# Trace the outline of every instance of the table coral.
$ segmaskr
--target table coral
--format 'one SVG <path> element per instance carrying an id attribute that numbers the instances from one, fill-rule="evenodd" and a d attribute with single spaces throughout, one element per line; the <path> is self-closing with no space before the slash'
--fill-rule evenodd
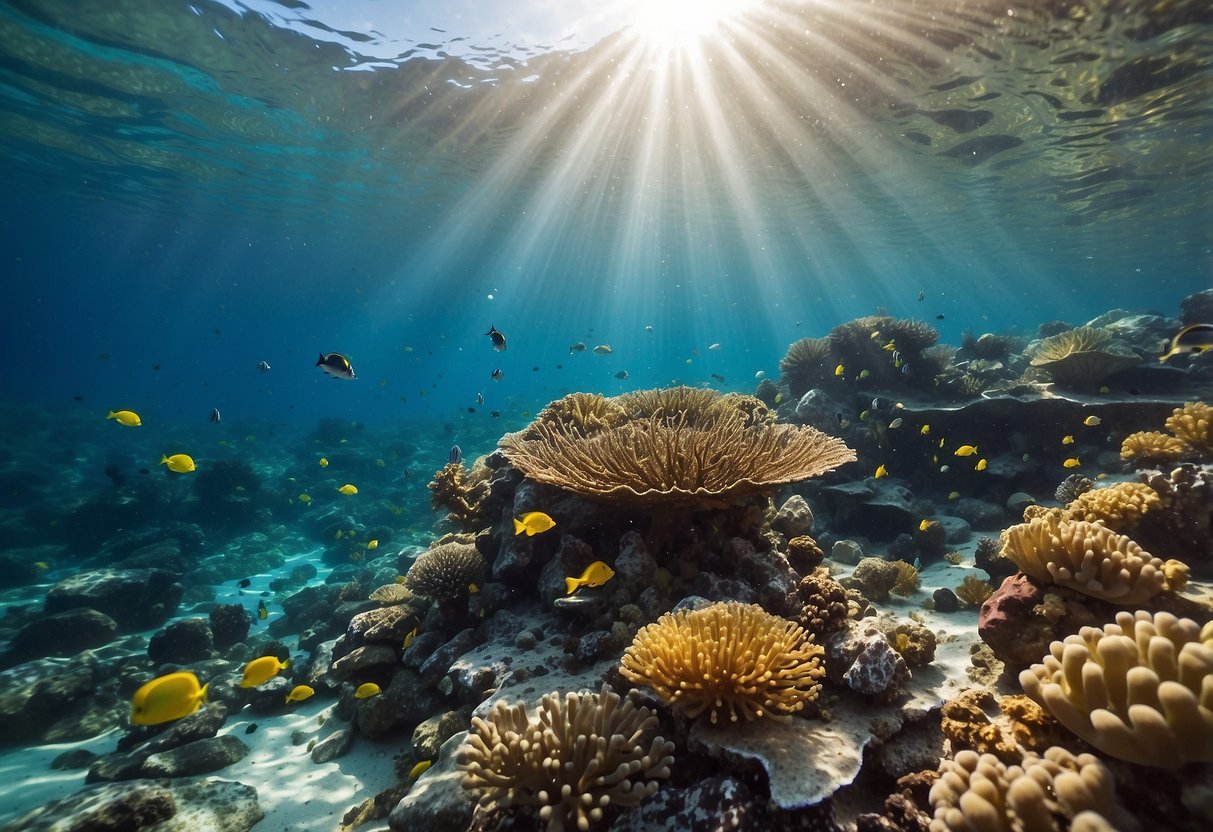
<path id="1" fill-rule="evenodd" d="M 542 698 L 536 718 L 529 718 L 524 703 L 511 707 L 500 700 L 484 719 L 473 718 L 468 741 L 460 755 L 464 788 L 480 792 L 480 806 L 536 805 L 547 832 L 589 828 L 590 823 L 600 821 L 610 806 L 632 807 L 656 793 L 659 780 L 669 778 L 674 745 L 660 737 L 645 740 L 658 721 L 651 710 L 620 697 L 604 686 L 600 693 L 548 694 Z"/>
<path id="2" fill-rule="evenodd" d="M 795 713 L 817 697 L 824 672 L 819 658 L 824 651 L 798 624 L 769 614 L 757 606 L 732 602 L 715 604 L 698 610 L 681 609 L 641 629 L 622 657 L 621 674 L 631 682 L 652 687 L 661 700 L 678 707 L 691 719 L 708 714 L 710 722 L 747 720 Z"/>
<path id="3" fill-rule="evenodd" d="M 1055 383 L 1061 386 L 1080 389 L 1093 387 L 1110 375 L 1141 363 L 1141 359 L 1129 348 L 1115 339 L 1108 331 L 1091 327 L 1078 327 L 1040 340 L 1030 349 L 1030 365 L 1047 371 Z"/>
<path id="4" fill-rule="evenodd" d="M 1043 661 L 1020 673 L 1019 680 L 1025 692 L 1070 730 L 1110 756 L 1145 765 L 1174 768 L 1193 761 L 1213 761 L 1213 622 L 1201 628 L 1196 622 L 1166 613 L 1120 612 L 1112 625 L 1082 628 L 1079 633 L 1053 643 Z"/>

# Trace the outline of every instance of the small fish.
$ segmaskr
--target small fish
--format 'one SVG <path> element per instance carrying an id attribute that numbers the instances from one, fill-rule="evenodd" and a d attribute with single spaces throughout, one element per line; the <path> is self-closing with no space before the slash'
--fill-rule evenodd
<path id="1" fill-rule="evenodd" d="M 874 476 L 877 479 L 883 478 L 888 476 L 888 473 L 886 465 L 882 463 L 875 471 Z"/>
<path id="2" fill-rule="evenodd" d="M 594 347 L 592 351 L 595 355 L 604 356 L 612 353 L 613 351 L 609 344 L 603 344 Z"/>
<path id="3" fill-rule="evenodd" d="M 654 329 L 652 325 L 647 325 L 643 328 L 645 332 L 650 332 L 650 333 L 654 331 Z"/>
<path id="4" fill-rule="evenodd" d="M 861 381 L 867 379 L 871 375 L 870 370 L 864 369 L 858 374 L 857 379 Z"/>
<path id="5" fill-rule="evenodd" d="M 615 574 L 613 569 L 603 561 L 595 561 L 587 567 L 579 577 L 566 577 L 566 594 L 571 594 L 581 586 L 594 587 L 601 586 L 610 580 Z"/>
<path id="6" fill-rule="evenodd" d="M 259 619 L 265 621 L 268 617 L 268 610 L 265 604 L 264 600 L 259 600 L 257 612 Z"/>
<path id="7" fill-rule="evenodd" d="M 493 370 L 491 374 L 491 380 L 497 382 L 501 381 L 504 377 L 504 372 L 499 368 Z"/>
<path id="8" fill-rule="evenodd" d="M 959 446 L 954 452 L 954 455 L 960 457 L 967 457 L 977 453 L 977 446 L 973 445 L 966 445 Z"/>
<path id="9" fill-rule="evenodd" d="M 258 727 L 257 723 L 250 723 L 245 729 L 244 734 L 249 735 L 255 733 Z"/>
<path id="10" fill-rule="evenodd" d="M 114 420 L 120 424 L 129 427 L 136 427 L 141 426 L 142 422 L 138 414 L 129 410 L 112 411 L 108 411 L 107 420 Z"/>
<path id="11" fill-rule="evenodd" d="M 870 410 L 875 411 L 879 411 L 884 403 L 885 402 L 878 396 L 871 399 Z"/>
<path id="12" fill-rule="evenodd" d="M 1174 355 L 1189 353 L 1200 353 L 1213 348 L 1213 324 L 1200 323 L 1191 325 L 1184 328 L 1173 337 L 1166 352 L 1159 359 L 1160 363 L 1164 362 Z"/>
<path id="13" fill-rule="evenodd" d="M 953 501 L 959 499 L 960 495 L 959 491 L 953 491 L 948 494 L 948 499 Z"/>
<path id="14" fill-rule="evenodd" d="M 216 424 L 221 423 L 221 416 L 220 411 L 216 408 L 211 411 L 208 418 L 211 423 Z"/>
<path id="15" fill-rule="evenodd" d="M 984 457 L 977 462 L 974 470 L 978 471 L 982 471 L 986 470 L 987 466 L 987 461 Z"/>
<path id="16" fill-rule="evenodd" d="M 312 502 L 312 497 L 306 493 L 301 493 L 297 499 L 301 502 L 305 504 Z"/>
<path id="17" fill-rule="evenodd" d="M 936 314 L 935 318 L 938 320 L 944 320 L 946 316 L 942 313 L 938 313 L 940 314 Z"/>
<path id="18" fill-rule="evenodd" d="M 845 418 L 841 418 L 839 422 L 839 427 L 844 430 L 850 427 L 851 424 L 849 420 Z"/>
<path id="19" fill-rule="evenodd" d="M 493 350 L 497 352 L 501 352 L 506 351 L 507 347 L 505 335 L 497 330 L 491 325 L 489 331 L 484 334 L 490 338 Z"/>
<path id="20" fill-rule="evenodd" d="M 166 465 L 168 469 L 176 473 L 187 473 L 196 471 L 196 465 L 193 459 L 189 455 L 181 453 L 169 456 L 162 454 L 162 458 L 160 464 Z"/>
<path id="21" fill-rule="evenodd" d="M 476 401 L 478 406 L 483 406 L 485 402 L 483 392 L 478 392 L 476 397 Z"/>
<path id="22" fill-rule="evenodd" d="M 1061 443 L 1063 445 L 1068 445 L 1073 444 L 1075 440 L 1073 435 L 1067 435 L 1062 438 Z"/>
<path id="23" fill-rule="evenodd" d="M 709 376 L 720 384 L 726 384 L 726 380 L 724 376 L 720 374 L 716 373 L 711 373 Z"/>
<path id="24" fill-rule="evenodd" d="M 339 540 L 341 539 L 344 533 L 342 529 L 338 529 L 335 534 L 335 535 L 334 539 Z"/>
<path id="25" fill-rule="evenodd" d="M 904 376 L 909 376 L 911 373 L 911 366 L 908 362 L 902 364 L 900 372 Z"/>
<path id="26" fill-rule="evenodd" d="M 410 771 L 407 779 L 411 781 L 416 779 L 431 767 L 433 761 L 424 760 L 417 763 Z"/>
<path id="27" fill-rule="evenodd" d="M 931 429 L 929 424 L 924 424 L 920 429 L 920 435 L 925 436 L 930 436 Z"/>
<path id="28" fill-rule="evenodd" d="M 380 694 L 381 690 L 379 686 L 372 682 L 367 682 L 359 686 L 354 693 L 354 698 L 359 699 L 367 699 Z"/>
<path id="29" fill-rule="evenodd" d="M 378 548 L 379 543 L 378 539 L 373 539 L 368 541 L 366 545 L 366 549 L 372 551 Z"/>
<path id="30" fill-rule="evenodd" d="M 569 354 L 579 353 L 584 352 L 587 348 L 585 343 L 580 341 L 573 344 L 569 346 Z"/>
<path id="31" fill-rule="evenodd" d="M 760 370 L 755 373 L 754 379 L 759 380 L 765 377 L 765 371 Z"/>
<path id="32" fill-rule="evenodd" d="M 320 353 L 315 366 L 321 367 L 324 372 L 337 379 L 353 380 L 356 376 L 349 360 L 343 355 L 334 352 L 329 354 Z"/>
<path id="33" fill-rule="evenodd" d="M 337 489 L 341 493 L 347 495 L 353 495 L 358 493 L 357 487 L 352 484 L 347 483 Z"/>
<path id="34" fill-rule="evenodd" d="M 783 401 L 784 397 L 782 390 L 776 394 L 774 401 L 775 404 L 778 405 Z"/>
<path id="35" fill-rule="evenodd" d="M 843 364 L 839 363 L 834 370 L 834 375 L 837 377 L 841 377 L 845 372 L 845 368 Z"/>
<path id="36" fill-rule="evenodd" d="M 462 461 L 462 450 L 457 444 L 452 446 L 448 454 L 448 464 L 460 464 Z"/>
<path id="37" fill-rule="evenodd" d="M 257 687 L 267 682 L 281 671 L 290 667 L 291 663 L 289 658 L 283 662 L 278 660 L 276 656 L 270 655 L 255 659 L 247 663 L 243 672 L 240 687 L 245 688 Z"/>
<path id="38" fill-rule="evenodd" d="M 883 345 L 882 349 L 886 351 L 892 352 L 896 355 L 897 351 L 894 339 L 890 341 Z"/>
<path id="39" fill-rule="evenodd" d="M 270 371 L 271 367 L 265 360 L 259 362 L 256 366 L 259 371 L 263 373 Z"/>
<path id="40" fill-rule="evenodd" d="M 1079 458 L 1074 457 L 1068 458 L 1062 463 L 1064 468 L 1070 469 L 1080 467 L 1081 463 Z"/>
<path id="41" fill-rule="evenodd" d="M 718 343 L 713 343 L 707 348 L 711 351 L 715 351 L 720 349 L 721 345 Z"/>
<path id="42" fill-rule="evenodd" d="M 920 522 L 918 528 L 920 532 L 925 532 L 931 525 L 930 521 L 924 518 Z"/>
<path id="43" fill-rule="evenodd" d="M 912 564 L 915 571 L 921 571 L 922 566 L 920 558 L 916 556 Z"/>
<path id="44" fill-rule="evenodd" d="M 318 463 L 320 467 L 325 468 L 329 467 L 329 460 L 324 457 L 320 458 Z"/>
<path id="45" fill-rule="evenodd" d="M 918 301 L 921 302 L 925 300 L 926 295 L 925 291 L 920 291 L 918 295 Z"/>
<path id="46" fill-rule="evenodd" d="M 615 378 L 625 380 L 629 377 L 629 373 L 625 370 L 621 370 L 615 374 Z"/>
<path id="47" fill-rule="evenodd" d="M 1092 415 L 1087 417 L 1082 421 L 1085 426 L 1092 427 L 1100 425 L 1102 420 L 1096 416 Z"/>
<path id="48" fill-rule="evenodd" d="M 945 438 L 941 437 L 938 443 L 938 448 L 942 449 L 944 446 L 945 442 Z"/>
<path id="49" fill-rule="evenodd" d="M 403 575 L 397 575 L 395 579 L 395 583 L 402 585 L 406 583 L 407 578 Z"/>
<path id="50" fill-rule="evenodd" d="M 131 723 L 135 725 L 156 725 L 177 720 L 193 713 L 206 703 L 207 685 L 199 685 L 197 676 L 190 672 L 176 672 L 155 678 L 141 686 L 132 697 Z"/>
<path id="51" fill-rule="evenodd" d="M 525 533 L 528 537 L 545 532 L 555 527 L 556 523 L 551 517 L 542 512 L 527 512 L 520 518 L 514 518 L 514 524 L 515 536 Z"/>
<path id="52" fill-rule="evenodd" d="M 945 465 L 940 466 L 940 470 L 939 468 L 940 473 L 948 473 L 950 470 L 950 466 L 949 466 L 945 464 Z"/>
<path id="53" fill-rule="evenodd" d="M 404 636 L 402 647 L 406 649 L 412 645 L 417 636 L 418 628 L 414 627 L 410 632 Z"/>
<path id="54" fill-rule="evenodd" d="M 478 585 L 475 583 L 469 583 L 468 588 L 469 594 L 478 594 L 480 590 Z"/>
<path id="55" fill-rule="evenodd" d="M 863 410 L 859 415 L 859 421 L 863 422 L 867 422 L 871 417 L 871 410 Z"/>
<path id="56" fill-rule="evenodd" d="M 1106 385 L 1104 385 L 1099 388 L 1099 394 L 1107 394 L 1111 392 L 1110 388 Z"/>
<path id="57" fill-rule="evenodd" d="M 888 426 L 891 429 L 897 429 L 901 427 L 903 423 L 903 418 L 899 417 L 893 420 Z"/>
<path id="58" fill-rule="evenodd" d="M 301 684 L 294 687 L 285 698 L 285 703 L 296 702 L 301 702 L 311 697 L 315 694 L 315 690 L 311 686 Z"/>
<path id="59" fill-rule="evenodd" d="M 245 578 L 240 580 L 237 584 L 239 588 L 248 588 L 251 584 L 251 579 Z"/>

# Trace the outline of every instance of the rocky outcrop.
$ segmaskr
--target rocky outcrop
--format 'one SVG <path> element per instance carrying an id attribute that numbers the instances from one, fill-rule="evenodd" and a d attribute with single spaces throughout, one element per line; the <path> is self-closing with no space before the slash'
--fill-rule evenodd
<path id="1" fill-rule="evenodd" d="M 185 591 L 174 573 L 164 569 L 147 569 L 98 569 L 79 573 L 64 579 L 51 588 L 46 597 L 45 611 L 52 614 L 80 608 L 90 608 L 108 615 L 125 630 L 139 630 L 157 626 L 173 615 Z"/>

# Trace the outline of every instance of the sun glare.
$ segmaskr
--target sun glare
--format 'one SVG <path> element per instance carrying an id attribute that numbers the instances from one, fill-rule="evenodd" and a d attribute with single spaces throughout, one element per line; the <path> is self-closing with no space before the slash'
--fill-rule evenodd
<path id="1" fill-rule="evenodd" d="M 654 46 L 673 49 L 690 45 L 702 37 L 713 33 L 719 25 L 740 14 L 748 4 L 750 0 L 635 0 L 631 27 L 635 34 Z"/>

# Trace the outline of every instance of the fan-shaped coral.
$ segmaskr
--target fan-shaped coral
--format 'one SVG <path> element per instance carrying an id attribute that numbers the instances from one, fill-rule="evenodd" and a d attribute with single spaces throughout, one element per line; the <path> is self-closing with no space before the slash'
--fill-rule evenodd
<path id="1" fill-rule="evenodd" d="M 1091 387 L 1110 375 L 1142 362 L 1132 350 L 1116 341 L 1108 331 L 1090 327 L 1079 327 L 1040 340 L 1031 350 L 1030 365 L 1046 370 L 1057 384 L 1078 388 Z"/>
<path id="2" fill-rule="evenodd" d="M 1067 520 L 1078 520 L 1099 524 L 1113 531 L 1129 535 L 1147 513 L 1161 507 L 1162 501 L 1158 494 L 1146 484 L 1134 482 L 1122 482 L 1109 487 L 1087 491 L 1079 496 L 1065 508 L 1063 517 Z"/>
<path id="3" fill-rule="evenodd" d="M 713 725 L 723 716 L 732 722 L 794 713 L 817 696 L 824 671 L 819 662 L 823 651 L 799 625 L 763 611 L 759 606 L 729 602 L 663 615 L 658 621 L 641 629 L 623 656 L 620 672 L 631 682 L 651 686 L 663 701 L 677 706 L 691 719 L 707 713 Z"/>
<path id="4" fill-rule="evenodd" d="M 885 321 L 882 328 L 882 336 L 886 336 L 895 343 L 899 350 L 904 353 L 917 353 L 934 345 L 938 340 L 938 332 L 934 327 L 924 321 L 913 319 L 902 319 L 892 318 Z"/>
<path id="5" fill-rule="evenodd" d="M 602 819 L 609 806 L 634 807 L 655 793 L 660 781 L 669 777 L 674 745 L 660 737 L 646 739 L 658 722 L 651 710 L 620 697 L 604 686 L 600 693 L 548 694 L 542 698 L 536 718 L 529 718 L 524 704 L 497 703 L 485 719 L 473 718 L 468 740 L 459 758 L 464 788 L 478 792 L 481 806 L 536 806 L 547 831 L 584 830 Z"/>
<path id="6" fill-rule="evenodd" d="M 1165 421 L 1165 428 L 1180 440 L 1203 454 L 1213 452 L 1213 407 L 1203 402 L 1190 402 L 1174 410 L 1172 415 Z"/>
<path id="7" fill-rule="evenodd" d="M 954 760 L 945 760 L 940 766 L 940 777 L 931 788 L 929 799 L 935 813 L 929 827 L 932 832 L 971 832 L 975 830 L 998 830 L 1002 832 L 1061 832 L 1084 823 L 1098 822 L 1094 828 L 1112 829 L 1128 815 L 1116 800 L 1114 775 L 1092 754 L 1073 755 L 1063 748 L 1054 746 L 1046 750 L 1043 756 L 1028 753 L 1019 765 L 1007 766 L 992 754 L 982 754 L 969 750 L 957 752 Z"/>
<path id="8" fill-rule="evenodd" d="M 459 543 L 446 543 L 434 547 L 422 554 L 411 566 L 406 576 L 406 586 L 414 593 L 439 601 L 451 600 L 469 592 L 469 585 L 480 580 L 487 564 L 474 545 Z"/>
<path id="9" fill-rule="evenodd" d="M 1184 442 L 1176 437 L 1155 431 L 1142 431 L 1130 434 L 1122 440 L 1120 455 L 1123 460 L 1145 465 L 1180 459 L 1186 452 L 1187 448 Z"/>
<path id="10" fill-rule="evenodd" d="M 648 417 L 659 417 L 670 424 L 685 416 L 686 421 L 699 427 L 709 427 L 721 420 L 740 414 L 748 426 L 775 422 L 775 417 L 761 400 L 751 396 L 733 393 L 722 394 L 711 389 L 676 386 L 644 390 L 624 394 L 612 400 L 626 415 L 626 419 L 640 419 Z"/>
<path id="11" fill-rule="evenodd" d="M 672 421 L 656 416 L 639 419 L 589 435 L 565 424 L 533 425 L 539 437 L 529 440 L 518 434 L 504 436 L 500 444 L 508 459 L 529 478 L 585 495 L 602 499 L 687 505 L 715 505 L 776 486 L 817 476 L 857 457 L 842 441 L 809 427 L 764 424 L 748 428 L 744 414 L 732 411 L 706 427 L 691 423 L 685 413 Z"/>
<path id="12" fill-rule="evenodd" d="M 790 344 L 787 352 L 780 362 L 780 372 L 791 393 L 798 398 L 814 386 L 829 378 L 831 353 L 831 342 L 829 338 L 804 338 Z"/>
<path id="13" fill-rule="evenodd" d="M 617 425 L 626 420 L 626 411 L 613 399 L 597 394 L 574 392 L 551 402 L 538 414 L 534 422 L 524 433 L 525 438 L 537 438 L 537 434 L 533 432 L 536 425 L 558 423 L 573 426 L 587 435 Z"/>
<path id="14" fill-rule="evenodd" d="M 401 584 L 394 583 L 381 586 L 370 593 L 369 599 L 388 605 L 394 605 L 406 603 L 413 599 L 414 595 L 407 587 Z"/>
<path id="15" fill-rule="evenodd" d="M 1140 764 L 1172 768 L 1194 761 L 1213 761 L 1213 622 L 1201 627 L 1190 619 L 1180 619 L 1169 613 L 1127 612 L 1117 613 L 1115 624 L 1083 628 L 1076 634 L 1051 644 L 1049 655 L 1018 676 L 1025 692 L 1070 730 L 1108 755 Z"/>
<path id="16" fill-rule="evenodd" d="M 1118 604 L 1140 604 L 1162 591 L 1180 588 L 1186 580 L 1186 566 L 1176 561 L 1164 562 L 1146 552 L 1131 539 L 1099 525 L 1082 521 L 1063 521 L 1055 514 L 1049 514 L 1009 528 L 1003 532 L 1001 553 L 1012 560 L 1020 571 L 1039 581 L 1069 587 L 1087 595 Z"/>

